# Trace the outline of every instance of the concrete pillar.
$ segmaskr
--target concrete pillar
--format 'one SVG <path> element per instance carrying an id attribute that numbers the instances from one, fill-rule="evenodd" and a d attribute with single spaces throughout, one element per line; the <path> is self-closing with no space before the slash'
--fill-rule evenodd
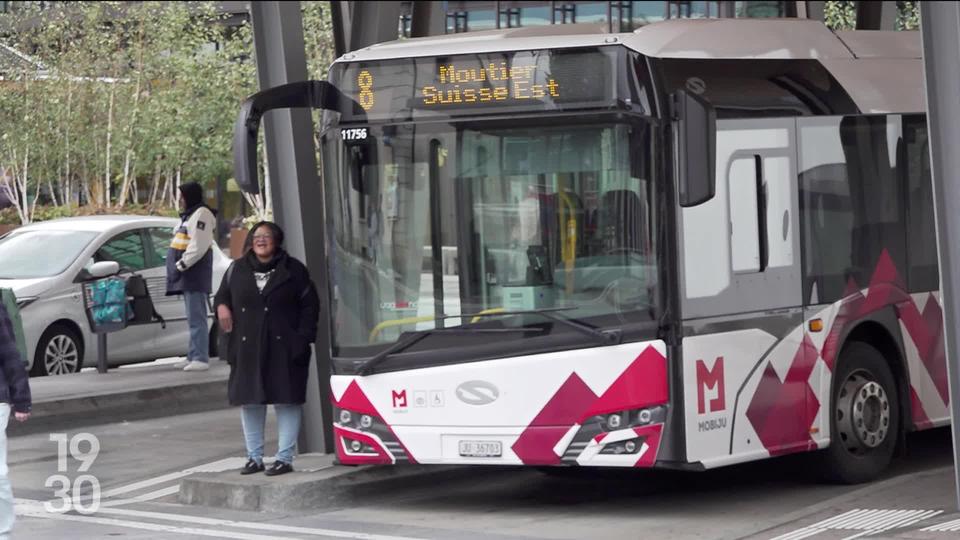
<path id="1" fill-rule="evenodd" d="M 327 296 L 322 191 L 314 152 L 313 129 L 310 108 L 269 111 L 263 121 L 275 220 L 285 231 L 285 246 L 289 253 L 306 264 L 321 296 Z M 288 83 L 308 80 L 300 2 L 251 1 L 251 12 L 259 87 L 265 89 Z M 329 391 L 330 356 L 329 317 L 326 302 L 322 302 L 315 358 L 311 365 L 299 447 L 300 452 L 333 452 L 333 445 Z"/>
<path id="2" fill-rule="evenodd" d="M 804 10 L 805 18 L 816 20 L 823 22 L 825 19 L 825 1 L 809 1 L 799 2 L 805 4 Z M 800 9 L 798 5 L 798 15 L 799 17 Z"/>
<path id="3" fill-rule="evenodd" d="M 439 1 L 417 0 L 412 3 L 411 24 L 411 38 L 440 35 L 445 34 L 445 13 L 443 3 Z"/>
<path id="4" fill-rule="evenodd" d="M 960 507 L 960 417 L 960 360 L 956 330 L 960 313 L 960 245 L 956 244 L 960 236 L 960 152 L 956 151 L 960 144 L 960 124 L 956 121 L 960 116 L 960 78 L 955 74 L 960 73 L 960 4 L 953 2 L 920 2 L 929 142 L 939 254 L 945 342 L 948 369 L 957 496 L 956 503 Z"/>
<path id="5" fill-rule="evenodd" d="M 399 22 L 402 5 L 399 1 L 365 1 L 361 2 L 331 1 L 333 20 L 335 44 L 335 51 L 338 56 L 373 44 L 397 40 L 399 35 Z"/>
<path id="6" fill-rule="evenodd" d="M 895 30 L 897 11 L 897 7 L 896 2 L 890 1 L 858 1 L 856 4 L 856 30 Z"/>

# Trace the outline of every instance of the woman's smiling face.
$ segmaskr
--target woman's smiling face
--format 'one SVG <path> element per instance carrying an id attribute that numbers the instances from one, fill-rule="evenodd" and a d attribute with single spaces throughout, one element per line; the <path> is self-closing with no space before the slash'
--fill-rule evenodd
<path id="1" fill-rule="evenodd" d="M 261 259 L 268 259 L 272 257 L 276 250 L 276 239 L 272 230 L 266 226 L 261 226 L 252 232 L 253 236 L 253 250 L 256 256 Z"/>

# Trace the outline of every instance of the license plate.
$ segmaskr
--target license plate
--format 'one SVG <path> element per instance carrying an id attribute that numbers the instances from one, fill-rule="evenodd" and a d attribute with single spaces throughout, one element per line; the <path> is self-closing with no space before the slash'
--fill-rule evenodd
<path id="1" fill-rule="evenodd" d="M 502 445 L 500 441 L 459 441 L 459 454 L 463 457 L 500 457 L 502 454 Z"/>

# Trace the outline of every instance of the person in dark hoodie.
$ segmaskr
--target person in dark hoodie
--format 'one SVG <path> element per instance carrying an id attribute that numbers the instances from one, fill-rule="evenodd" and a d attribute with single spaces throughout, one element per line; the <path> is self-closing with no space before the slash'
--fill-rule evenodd
<path id="1" fill-rule="evenodd" d="M 11 416 L 20 422 L 25 422 L 31 415 L 31 396 L 28 378 L 24 364 L 24 360 L 16 344 L 13 324 L 4 304 L 0 302 L 0 538 L 9 538 L 15 519 L 13 494 L 8 474 L 6 429 Z"/>
<path id="2" fill-rule="evenodd" d="M 213 244 L 216 223 L 215 212 L 203 203 L 203 188 L 196 182 L 180 185 L 180 197 L 181 221 L 175 231 L 166 259 L 167 279 L 167 295 L 183 295 L 190 334 L 187 360 L 174 365 L 186 371 L 206 371 L 209 367 L 208 297 L 212 291 Z"/>

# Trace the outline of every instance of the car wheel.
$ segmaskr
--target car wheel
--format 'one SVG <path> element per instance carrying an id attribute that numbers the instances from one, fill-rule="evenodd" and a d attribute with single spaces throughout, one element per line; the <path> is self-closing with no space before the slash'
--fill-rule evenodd
<path id="1" fill-rule="evenodd" d="M 899 400 L 895 381 L 887 361 L 877 349 L 863 342 L 851 342 L 844 348 L 834 381 L 831 415 L 831 444 L 823 454 L 822 472 L 828 481 L 850 484 L 866 482 L 876 478 L 891 462 L 901 426 Z"/>
<path id="2" fill-rule="evenodd" d="M 78 372 L 82 366 L 83 356 L 83 342 L 79 335 L 71 328 L 62 324 L 55 324 L 46 330 L 39 341 L 30 374 L 34 376 L 55 375 L 60 375 Z"/>

